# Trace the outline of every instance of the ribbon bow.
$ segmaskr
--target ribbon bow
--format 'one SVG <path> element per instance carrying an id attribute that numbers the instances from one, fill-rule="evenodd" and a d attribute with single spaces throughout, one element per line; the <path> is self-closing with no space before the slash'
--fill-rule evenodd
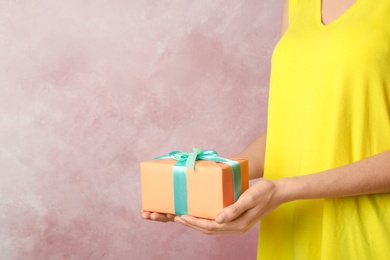
<path id="1" fill-rule="evenodd" d="M 203 150 L 199 148 L 193 148 L 193 152 L 192 153 L 188 153 L 178 150 L 173 151 L 168 154 L 168 155 L 158 157 L 155 159 L 167 159 L 171 158 L 176 160 L 180 162 L 185 162 L 185 166 L 193 170 L 194 170 L 195 162 L 197 160 L 212 160 L 218 158 L 220 158 L 215 150 Z"/>
<path id="2" fill-rule="evenodd" d="M 179 215 L 188 214 L 187 195 L 187 190 L 186 169 L 187 167 L 193 170 L 195 165 L 195 161 L 200 160 L 206 160 L 228 164 L 232 167 L 233 178 L 234 192 L 234 201 L 237 201 L 242 192 L 241 175 L 241 170 L 240 165 L 238 162 L 224 158 L 218 156 L 217 152 L 214 150 L 203 150 L 199 148 L 193 148 L 193 153 L 188 153 L 178 150 L 173 151 L 166 155 L 155 158 L 156 159 L 174 159 L 178 161 L 173 167 L 174 197 L 175 214 Z"/>

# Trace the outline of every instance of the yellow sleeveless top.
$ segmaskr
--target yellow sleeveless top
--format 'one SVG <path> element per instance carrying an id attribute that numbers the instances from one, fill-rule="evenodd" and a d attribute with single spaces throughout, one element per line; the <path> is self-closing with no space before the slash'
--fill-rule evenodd
<path id="1" fill-rule="evenodd" d="M 272 61 L 266 153 L 264 179 L 271 179 L 310 174 L 345 165 L 374 155 L 390 149 L 390 0 L 359 0 L 341 16 L 326 26 L 321 21 L 321 0 L 290 0 L 289 11 L 289 27 L 276 46 L 273 54 Z M 266 216 L 261 220 L 258 253 L 258 259 L 296 260 L 331 260 L 390 259 L 390 193 L 330 199 L 300 200 L 284 204 Z"/>

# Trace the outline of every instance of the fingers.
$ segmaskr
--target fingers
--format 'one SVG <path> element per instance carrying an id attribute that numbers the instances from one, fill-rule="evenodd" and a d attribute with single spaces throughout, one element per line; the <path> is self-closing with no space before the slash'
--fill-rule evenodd
<path id="1" fill-rule="evenodd" d="M 150 219 L 150 212 L 147 212 L 141 211 L 141 215 L 143 219 Z"/>
<path id="2" fill-rule="evenodd" d="M 169 214 L 156 213 L 156 212 L 141 211 L 141 215 L 143 219 L 148 220 L 163 222 L 173 222 L 174 220 L 175 215 Z"/>
<path id="3" fill-rule="evenodd" d="M 246 232 L 251 225 L 249 227 L 246 223 L 248 222 L 247 218 L 250 211 L 248 211 L 241 215 L 241 217 L 233 221 L 220 224 L 213 220 L 198 218 L 186 215 L 180 216 L 169 214 L 156 213 L 156 212 L 141 211 L 141 215 L 143 219 L 154 221 L 165 222 L 174 222 L 182 224 L 193 229 L 201 232 L 207 234 L 218 234 L 237 233 L 241 234 Z"/>
<path id="4" fill-rule="evenodd" d="M 240 234 L 245 233 L 248 229 L 246 225 L 242 225 L 245 221 L 235 221 L 222 224 L 219 224 L 213 220 L 197 218 L 187 215 L 183 215 L 183 216 L 175 218 L 175 222 L 182 224 L 193 229 L 209 235 L 214 234 Z"/>
<path id="5" fill-rule="evenodd" d="M 167 222 L 172 222 L 173 220 L 173 219 L 172 215 L 170 215 L 158 213 L 153 212 L 153 213 L 150 214 L 150 219 L 154 221 Z"/>
<path id="6" fill-rule="evenodd" d="M 220 225 L 215 222 L 215 221 L 204 219 L 196 218 L 191 216 L 185 215 L 183 215 L 183 216 L 175 218 L 175 222 L 182 224 L 193 229 L 201 232 L 207 234 L 220 234 L 224 233 L 222 231 L 218 229 L 217 225 Z"/>

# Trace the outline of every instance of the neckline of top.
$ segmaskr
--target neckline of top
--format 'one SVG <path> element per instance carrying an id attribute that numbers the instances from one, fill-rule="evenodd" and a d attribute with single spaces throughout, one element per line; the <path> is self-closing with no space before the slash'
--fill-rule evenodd
<path id="1" fill-rule="evenodd" d="M 318 19 L 317 21 L 319 22 L 320 26 L 325 28 L 330 27 L 342 20 L 351 14 L 361 1 L 359 0 L 355 0 L 355 1 L 349 8 L 336 18 L 331 21 L 332 22 L 324 23 L 323 20 L 323 13 L 322 6 L 323 0 L 318 0 L 317 3 L 318 7 L 317 8 Z"/>

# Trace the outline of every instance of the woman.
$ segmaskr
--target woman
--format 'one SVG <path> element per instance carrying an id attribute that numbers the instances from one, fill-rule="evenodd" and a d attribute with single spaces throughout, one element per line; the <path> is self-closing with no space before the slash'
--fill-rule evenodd
<path id="1" fill-rule="evenodd" d="M 258 259 L 389 259 L 390 253 L 390 0 L 285 0 L 282 23 L 282 35 L 273 53 L 267 132 L 262 134 L 237 157 L 249 157 L 251 178 L 264 177 L 246 191 L 236 203 L 224 209 L 214 221 L 185 216 L 177 217 L 147 212 L 141 213 L 145 219 L 164 221 L 172 220 L 207 234 L 242 233 L 246 231 L 261 218 Z"/>

